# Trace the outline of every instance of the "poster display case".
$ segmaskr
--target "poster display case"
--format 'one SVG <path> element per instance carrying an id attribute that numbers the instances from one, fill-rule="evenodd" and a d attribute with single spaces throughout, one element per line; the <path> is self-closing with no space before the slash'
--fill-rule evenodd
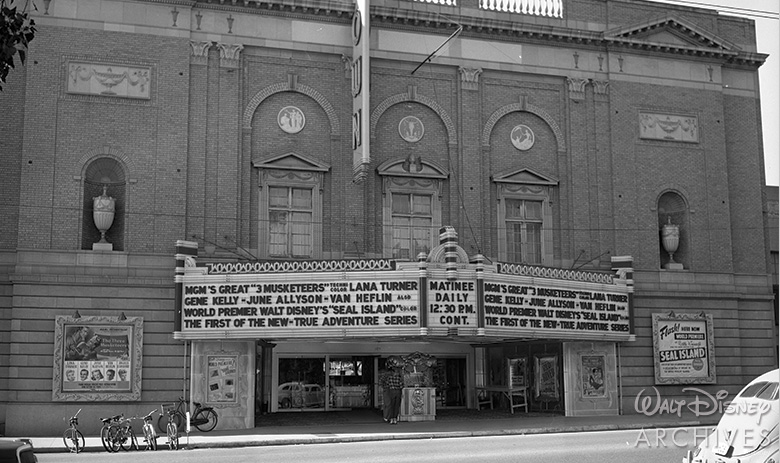
<path id="1" fill-rule="evenodd" d="M 655 384 L 716 384 L 714 347 L 713 320 L 712 315 L 703 312 L 696 314 L 668 312 L 670 313 L 656 313 L 652 315 L 655 380 Z"/>
<path id="2" fill-rule="evenodd" d="M 92 316 L 80 317 L 56 316 L 55 323 L 53 389 L 52 395 L 54 401 L 127 401 L 140 400 L 141 392 L 142 351 L 143 347 L 143 319 L 139 317 L 115 317 Z"/>

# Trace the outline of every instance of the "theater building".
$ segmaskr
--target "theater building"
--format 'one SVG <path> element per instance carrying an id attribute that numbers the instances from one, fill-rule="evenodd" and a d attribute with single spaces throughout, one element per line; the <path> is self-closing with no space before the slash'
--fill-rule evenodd
<path id="1" fill-rule="evenodd" d="M 533 412 L 580 416 L 648 413 L 635 399 L 650 390 L 663 400 L 693 400 L 686 388 L 734 394 L 751 379 L 777 365 L 775 306 L 766 205 L 758 72 L 767 56 L 757 52 L 754 22 L 704 9 L 628 0 L 303 1 L 52 0 L 32 12 L 37 28 L 25 65 L 12 70 L 0 96 L 0 162 L 3 168 L 0 186 L 0 418 L 7 436 L 60 433 L 60 422 L 33 423 L 30 413 L 68 416 L 81 407 L 85 432 L 98 431 L 98 418 L 114 412 L 134 415 L 186 396 L 217 409 L 220 429 L 251 428 L 268 413 L 373 409 L 381 404 L 380 372 L 395 363 L 405 371 L 404 421 L 431 420 L 444 408 L 504 408 L 515 415 Z"/>

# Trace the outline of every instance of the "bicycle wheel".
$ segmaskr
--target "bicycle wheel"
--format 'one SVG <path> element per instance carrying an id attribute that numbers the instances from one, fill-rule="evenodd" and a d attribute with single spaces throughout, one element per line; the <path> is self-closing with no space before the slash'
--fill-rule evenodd
<path id="1" fill-rule="evenodd" d="M 118 452 L 121 446 L 122 439 L 124 438 L 123 434 L 124 434 L 123 430 L 118 426 L 110 426 L 107 433 L 108 451 L 111 452 Z"/>
<path id="2" fill-rule="evenodd" d="M 138 446 L 137 439 L 132 428 L 127 428 L 123 433 L 123 437 L 120 441 L 120 445 L 123 450 L 128 451 L 132 449 L 134 450 L 138 450 Z"/>
<path id="3" fill-rule="evenodd" d="M 73 428 L 69 428 L 64 431 L 63 436 L 63 440 L 66 447 L 70 452 L 75 453 L 79 453 L 84 447 L 85 443 L 84 438 L 81 432 Z"/>
<path id="4" fill-rule="evenodd" d="M 158 428 L 161 433 L 166 432 L 167 425 L 171 420 L 168 415 L 161 415 L 158 419 Z M 183 415 L 177 413 L 173 415 L 173 421 L 176 425 L 178 430 L 181 428 L 183 420 Z"/>
<path id="5" fill-rule="evenodd" d="M 112 450 L 111 449 L 109 437 L 109 432 L 110 426 L 103 426 L 101 429 L 100 434 L 101 442 L 104 448 L 107 452 L 111 452 Z"/>
<path id="6" fill-rule="evenodd" d="M 174 422 L 169 422 L 167 426 L 167 436 L 169 449 L 173 450 L 177 450 L 179 441 L 178 432 L 178 428 Z"/>
<path id="7" fill-rule="evenodd" d="M 161 433 L 165 431 L 168 423 L 169 419 L 167 415 L 161 414 L 158 419 L 157 424 L 158 429 Z"/>
<path id="8" fill-rule="evenodd" d="M 208 432 L 214 429 L 217 425 L 218 417 L 215 411 L 210 409 L 202 410 L 197 413 L 196 414 L 192 421 L 197 422 L 203 422 L 202 424 L 196 425 L 197 429 L 204 432 Z"/>
<path id="9" fill-rule="evenodd" d="M 151 424 L 146 424 L 143 428 L 144 434 L 144 438 L 146 442 L 146 450 L 157 450 L 157 444 L 155 432 Z"/>

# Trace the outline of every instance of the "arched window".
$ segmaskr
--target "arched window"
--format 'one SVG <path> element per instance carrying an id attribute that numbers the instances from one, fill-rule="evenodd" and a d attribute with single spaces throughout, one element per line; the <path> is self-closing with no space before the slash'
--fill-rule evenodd
<path id="1" fill-rule="evenodd" d="M 688 232 L 689 221 L 687 204 L 681 196 L 673 191 L 662 194 L 658 201 L 659 252 L 659 259 L 661 268 L 673 270 L 679 270 L 689 267 L 690 262 Z"/>
<path id="2" fill-rule="evenodd" d="M 496 188 L 498 203 L 497 222 L 498 232 L 497 239 L 499 260 L 507 262 L 549 266 L 553 264 L 553 221 L 552 196 L 557 188 L 558 179 L 545 176 L 531 170 L 524 168 L 495 174 L 493 178 Z"/>
<path id="3" fill-rule="evenodd" d="M 442 224 L 441 191 L 449 173 L 437 164 L 411 156 L 406 158 L 398 158 L 386 161 L 377 167 L 377 173 L 383 178 L 383 200 L 382 204 L 383 224 L 383 257 L 401 260 L 414 260 L 419 253 L 429 253 L 438 241 L 438 231 Z"/>
<path id="4" fill-rule="evenodd" d="M 109 157 L 102 157 L 94 160 L 87 166 L 84 174 L 82 211 L 83 211 L 81 249 L 93 249 L 93 244 L 101 242 L 101 232 L 96 224 L 96 219 L 94 207 L 94 199 L 103 195 L 113 198 L 114 210 L 113 219 L 107 221 L 105 216 L 97 219 L 104 224 L 110 223 L 110 227 L 105 232 L 105 241 L 111 244 L 113 250 L 124 251 L 124 240 L 126 193 L 126 179 L 123 167 L 117 160 Z"/>
<path id="5" fill-rule="evenodd" d="M 259 193 L 258 247 L 261 258 L 292 259 L 322 259 L 322 211 L 323 191 L 326 173 L 330 170 L 330 166 L 306 155 L 290 152 L 265 159 L 253 161 L 253 166 L 257 169 Z"/>

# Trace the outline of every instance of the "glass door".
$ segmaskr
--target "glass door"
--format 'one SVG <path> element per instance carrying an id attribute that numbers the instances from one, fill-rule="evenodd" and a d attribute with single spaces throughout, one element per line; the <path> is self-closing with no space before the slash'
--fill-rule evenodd
<path id="1" fill-rule="evenodd" d="M 437 407 L 452 407 L 454 408 L 466 406 L 466 361 L 465 357 L 455 358 L 442 357 L 437 359 L 437 363 L 434 373 L 434 384 L 436 385 Z"/>
<path id="2" fill-rule="evenodd" d="M 277 406 L 279 411 L 305 409 L 310 410 L 325 409 L 327 400 L 326 370 L 326 357 L 298 358 L 279 358 L 279 369 L 277 389 Z"/>

